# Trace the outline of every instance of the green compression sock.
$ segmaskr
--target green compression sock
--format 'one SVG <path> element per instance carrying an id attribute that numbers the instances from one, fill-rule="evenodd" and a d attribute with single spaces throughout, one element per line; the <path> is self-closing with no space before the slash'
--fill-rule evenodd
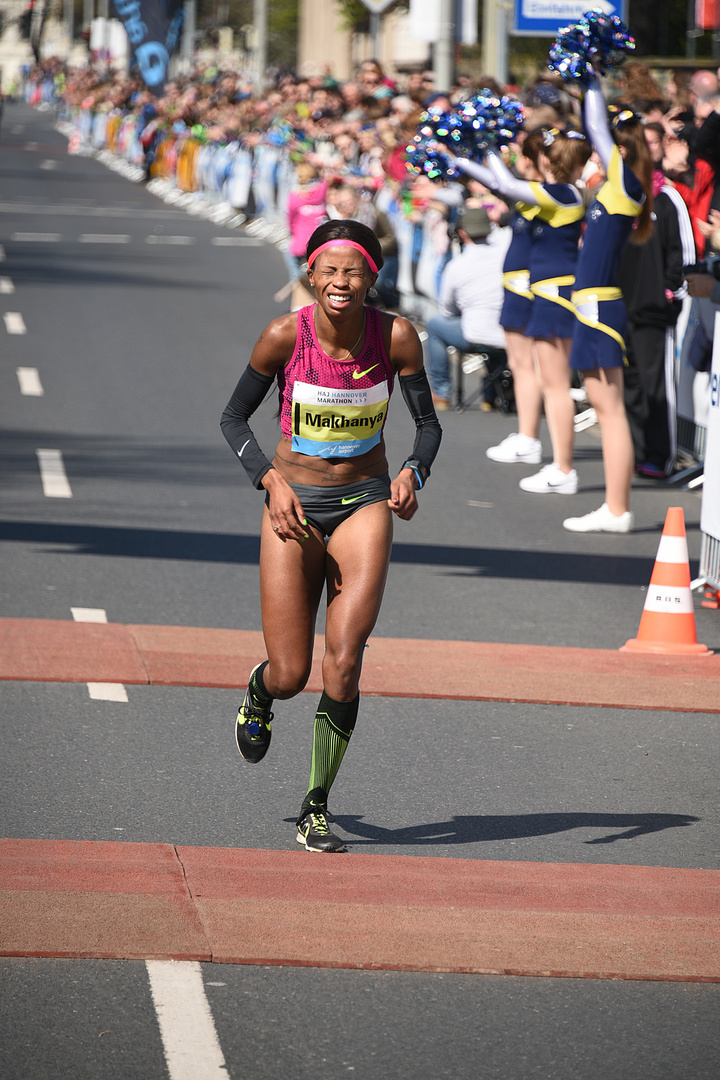
<path id="1" fill-rule="evenodd" d="M 263 706 L 269 705 L 273 699 L 266 689 L 263 676 L 269 661 L 264 661 L 252 674 L 250 684 L 250 691 L 253 698 L 258 705 Z"/>
<path id="2" fill-rule="evenodd" d="M 338 771 L 356 722 L 359 703 L 359 694 L 351 702 L 337 702 L 323 691 L 316 714 L 314 725 L 311 770 L 308 792 L 302 804 L 303 811 L 314 805 L 326 806 L 329 792 Z"/>

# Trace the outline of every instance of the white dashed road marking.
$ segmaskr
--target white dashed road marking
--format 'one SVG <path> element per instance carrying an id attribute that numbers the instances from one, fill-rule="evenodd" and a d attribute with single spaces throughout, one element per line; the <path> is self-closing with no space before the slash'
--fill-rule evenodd
<path id="1" fill-rule="evenodd" d="M 128 703 L 128 697 L 126 689 L 123 684 L 103 683 L 87 683 L 90 698 L 93 700 L 110 701 Z"/>
<path id="2" fill-rule="evenodd" d="M 145 209 L 116 206 L 98 206 L 89 204 L 89 200 L 79 199 L 56 204 L 41 203 L 43 204 L 8 202 L 0 201 L 0 213 L 41 216 L 45 217 L 49 215 L 114 218 L 123 218 L 152 220 L 163 219 L 187 219 L 183 211 L 164 210 L 156 208 Z"/>
<path id="3" fill-rule="evenodd" d="M 43 396 L 43 389 L 37 369 L 26 367 L 18 367 L 16 371 L 21 394 L 25 396 Z"/>
<path id="4" fill-rule="evenodd" d="M 194 237 L 178 235 L 161 235 L 147 235 L 144 241 L 148 244 L 165 245 L 191 245 L 195 243 Z"/>
<path id="5" fill-rule="evenodd" d="M 212 237 L 210 243 L 216 246 L 231 246 L 254 247 L 264 246 L 264 240 L 246 237 Z"/>
<path id="6" fill-rule="evenodd" d="M 7 333 L 17 335 L 22 335 L 26 333 L 26 327 L 21 313 L 17 312 L 6 312 L 3 316 Z"/>
<path id="7" fill-rule="evenodd" d="M 170 1080 L 228 1080 L 228 1073 L 203 984 L 200 963 L 194 962 L 147 960 L 146 964 L 165 1054 Z"/>
<path id="8" fill-rule="evenodd" d="M 75 621 L 84 622 L 102 623 L 105 624 L 108 622 L 106 610 L 104 609 L 79 607 L 71 607 L 71 613 Z"/>
<path id="9" fill-rule="evenodd" d="M 289 281 L 276 292 L 273 298 L 276 303 L 280 303 L 288 297 L 292 291 L 294 285 L 294 281 Z"/>
<path id="10" fill-rule="evenodd" d="M 55 498 L 72 498 L 72 493 L 64 467 L 61 451 L 53 449 L 38 449 L 36 453 L 39 464 L 43 490 L 46 497 Z"/>
<path id="11" fill-rule="evenodd" d="M 58 165 L 57 160 L 53 159 L 46 159 L 41 162 L 39 168 L 43 170 L 50 171 L 57 169 Z"/>
<path id="12" fill-rule="evenodd" d="M 46 242 L 53 243 L 58 242 L 62 239 L 61 234 L 54 233 L 26 232 L 17 232 L 12 234 L 11 240 L 18 242 Z"/>
<path id="13" fill-rule="evenodd" d="M 81 234 L 78 239 L 79 243 L 116 244 L 126 244 L 130 242 L 131 238 L 128 234 Z"/>
<path id="14" fill-rule="evenodd" d="M 0 277 L 0 294 L 9 295 L 14 294 L 15 290 L 14 284 L 9 277 Z"/>

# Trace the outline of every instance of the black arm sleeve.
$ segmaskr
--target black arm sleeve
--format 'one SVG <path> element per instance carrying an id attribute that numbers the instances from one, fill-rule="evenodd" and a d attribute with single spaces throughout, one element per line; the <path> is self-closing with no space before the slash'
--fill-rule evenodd
<path id="1" fill-rule="evenodd" d="M 416 436 L 411 457 L 420 461 L 427 471 L 427 475 L 439 449 L 442 436 L 442 430 L 434 409 L 431 391 L 426 372 L 422 370 L 410 375 L 398 376 L 402 395 L 416 425 Z"/>
<path id="2" fill-rule="evenodd" d="M 257 409 L 265 397 L 274 379 L 256 371 L 248 365 L 241 377 L 230 400 L 221 417 L 220 425 L 224 436 L 243 466 L 253 486 L 258 489 L 262 488 L 261 478 L 273 467 L 261 450 L 248 423 L 248 419 Z"/>

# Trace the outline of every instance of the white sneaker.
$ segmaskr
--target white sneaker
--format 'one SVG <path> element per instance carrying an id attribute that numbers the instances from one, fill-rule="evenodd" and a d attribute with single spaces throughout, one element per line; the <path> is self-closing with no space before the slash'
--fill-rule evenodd
<path id="1" fill-rule="evenodd" d="M 552 463 L 543 467 L 538 473 L 522 479 L 519 485 L 522 490 L 535 493 L 545 493 L 576 494 L 578 486 L 578 473 L 573 469 L 568 473 L 562 472 L 556 464 Z"/>
<path id="2" fill-rule="evenodd" d="M 634 515 L 629 510 L 620 515 L 615 515 L 610 512 L 605 502 L 600 508 L 583 516 L 565 519 L 563 523 L 564 528 L 570 531 L 583 533 L 592 532 L 627 533 L 632 531 L 634 523 Z"/>
<path id="3" fill-rule="evenodd" d="M 507 463 L 539 464 L 542 456 L 541 443 L 539 439 L 534 439 L 519 433 L 511 433 L 498 445 L 487 449 L 486 456 L 493 461 Z"/>

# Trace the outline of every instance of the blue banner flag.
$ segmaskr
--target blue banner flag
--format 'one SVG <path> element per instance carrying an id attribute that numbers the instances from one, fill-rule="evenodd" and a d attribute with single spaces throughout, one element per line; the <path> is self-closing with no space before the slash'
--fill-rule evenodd
<path id="1" fill-rule="evenodd" d="M 162 88 L 167 79 L 169 62 L 180 41 L 184 14 L 182 0 L 113 0 L 113 6 L 127 33 L 134 60 L 145 83 L 150 89 Z"/>

